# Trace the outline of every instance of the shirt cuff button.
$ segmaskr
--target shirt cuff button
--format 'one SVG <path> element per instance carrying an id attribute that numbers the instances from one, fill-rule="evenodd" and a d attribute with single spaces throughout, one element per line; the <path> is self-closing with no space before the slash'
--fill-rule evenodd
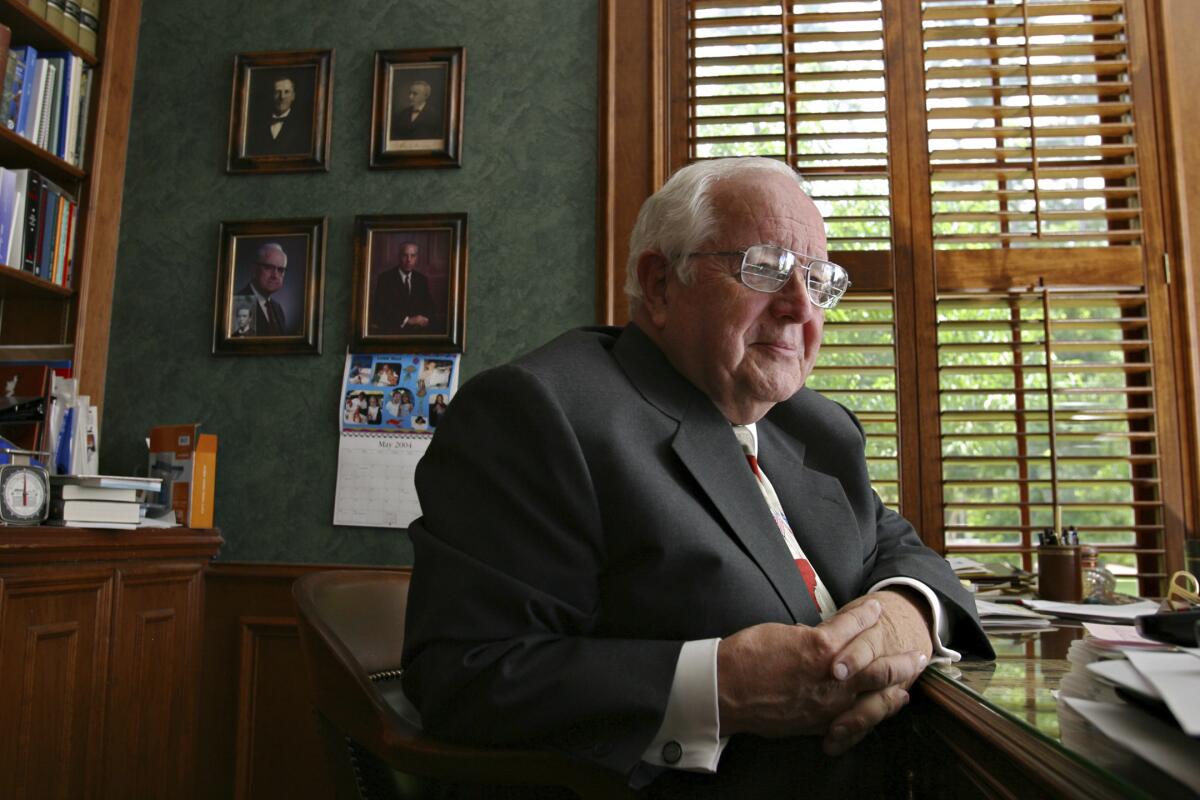
<path id="1" fill-rule="evenodd" d="M 676 741 L 669 741 L 663 745 L 661 753 L 664 762 L 668 764 L 675 764 L 679 762 L 683 753 L 681 745 Z"/>

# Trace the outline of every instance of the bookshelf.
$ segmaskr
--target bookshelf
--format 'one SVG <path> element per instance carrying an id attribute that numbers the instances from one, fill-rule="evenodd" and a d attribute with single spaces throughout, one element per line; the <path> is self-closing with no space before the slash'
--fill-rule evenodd
<path id="1" fill-rule="evenodd" d="M 76 230 L 74 284 L 68 289 L 9 267 L 0 267 L 0 360 L 71 359 L 82 394 L 89 394 L 93 404 L 102 407 L 127 144 L 142 0 L 103 0 L 96 56 L 92 56 L 29 9 L 25 0 L 0 0 L 0 22 L 12 29 L 12 47 L 29 43 L 40 50 L 70 50 L 95 70 L 89 111 L 86 158 L 82 166 L 72 165 L 14 133 L 0 127 L 0 166 L 34 169 L 75 195 L 79 203 Z"/>

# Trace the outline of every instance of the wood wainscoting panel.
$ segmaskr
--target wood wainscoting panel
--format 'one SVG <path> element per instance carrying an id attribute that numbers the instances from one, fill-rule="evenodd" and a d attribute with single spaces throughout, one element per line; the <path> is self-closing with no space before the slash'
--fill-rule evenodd
<path id="1" fill-rule="evenodd" d="M 238 800 L 276 796 L 280 786 L 292 783 L 296 774 L 295 754 L 305 750 L 311 743 L 314 721 L 306 706 L 296 699 L 308 697 L 309 687 L 300 646 L 297 620 L 294 616 L 284 617 L 243 617 L 240 621 L 241 634 L 239 652 L 237 725 L 234 798 Z M 282 712 L 293 724 L 281 725 L 278 716 Z"/>
<path id="2" fill-rule="evenodd" d="M 103 743 L 105 665 L 108 653 L 108 625 L 112 595 L 112 571 L 92 569 L 53 574 L 11 574 L 0 579 L 0 717 L 6 733 L 0 739 L 0 786 L 6 799 L 95 797 Z M 83 769 L 68 769 L 64 765 L 82 765 Z"/>
<path id="3" fill-rule="evenodd" d="M 281 797 L 298 800 L 335 797 L 335 792 L 327 772 L 326 759 L 310 704 L 307 672 L 300 652 L 291 587 L 295 579 L 307 573 L 337 567 L 320 565 L 290 565 L 215 563 L 206 573 L 203 659 L 198 758 L 203 767 L 196 773 L 197 797 L 218 800 Z"/>
<path id="4" fill-rule="evenodd" d="M 107 785 L 112 798 L 165 796 L 192 797 L 195 717 L 199 665 L 198 654 L 204 566 L 197 564 L 181 564 L 118 569 L 113 630 L 112 706 L 108 716 Z"/>

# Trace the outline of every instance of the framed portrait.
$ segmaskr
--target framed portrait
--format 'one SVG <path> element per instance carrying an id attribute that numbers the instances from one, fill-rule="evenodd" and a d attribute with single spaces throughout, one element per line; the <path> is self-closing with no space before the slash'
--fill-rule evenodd
<path id="1" fill-rule="evenodd" d="M 430 352 L 462 352 L 464 347 L 467 273 L 467 217 L 465 213 L 433 215 L 360 216 L 356 218 L 352 347 L 355 351 Z"/>
<path id="2" fill-rule="evenodd" d="M 330 152 L 334 50 L 248 53 L 235 55 L 226 171 L 231 173 L 260 173 L 328 170 Z"/>
<path id="3" fill-rule="evenodd" d="M 308 219 L 262 220 L 222 222 L 220 228 L 220 248 L 214 309 L 213 353 L 219 355 L 320 354 L 325 248 L 327 222 L 325 218 Z"/>
<path id="4" fill-rule="evenodd" d="M 376 51 L 375 57 L 370 168 L 385 169 L 420 167 L 460 167 L 461 163 L 465 70 L 465 48 Z"/>

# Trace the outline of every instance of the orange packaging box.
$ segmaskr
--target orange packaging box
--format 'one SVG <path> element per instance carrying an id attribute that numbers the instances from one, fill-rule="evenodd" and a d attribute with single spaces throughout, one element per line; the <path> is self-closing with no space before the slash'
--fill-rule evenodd
<path id="1" fill-rule="evenodd" d="M 168 504 L 174 509 L 177 523 L 194 528 L 210 528 L 213 522 L 217 437 L 211 434 L 199 434 L 199 424 L 156 426 L 150 431 L 149 475 L 163 479 L 160 503 Z"/>

